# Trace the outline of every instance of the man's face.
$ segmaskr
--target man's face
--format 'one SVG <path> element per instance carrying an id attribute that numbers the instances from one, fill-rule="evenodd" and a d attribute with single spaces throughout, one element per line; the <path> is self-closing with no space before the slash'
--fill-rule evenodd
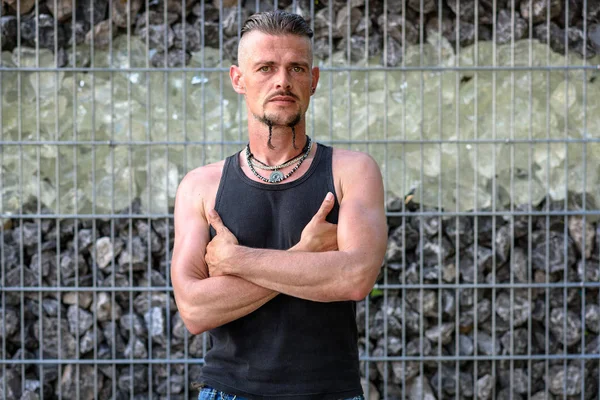
<path id="1" fill-rule="evenodd" d="M 317 68 L 312 68 L 312 56 L 310 42 L 308 38 L 295 35 L 286 35 L 274 36 L 255 31 L 244 36 L 240 48 L 239 67 L 232 67 L 231 76 L 234 89 L 238 92 L 245 95 L 247 106 L 252 115 L 267 124 L 283 126 L 291 126 L 297 124 L 302 118 L 307 110 L 312 90 L 317 85 L 319 72 Z"/>

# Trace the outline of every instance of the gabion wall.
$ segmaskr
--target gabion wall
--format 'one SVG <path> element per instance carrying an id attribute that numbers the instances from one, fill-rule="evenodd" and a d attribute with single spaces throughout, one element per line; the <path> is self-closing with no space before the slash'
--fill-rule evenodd
<path id="1" fill-rule="evenodd" d="M 198 396 L 194 383 L 209 343 L 207 335 L 189 335 L 178 314 L 169 279 L 173 234 L 172 205 L 178 182 L 189 169 L 224 157 L 242 148 L 246 141 L 244 104 L 229 88 L 227 68 L 235 60 L 240 23 L 254 11 L 281 8 L 303 14 L 315 28 L 314 53 L 323 73 L 309 115 L 309 134 L 321 142 L 370 152 L 379 163 L 386 179 L 389 238 L 385 264 L 373 293 L 357 305 L 363 384 L 368 400 L 406 398 L 548 399 L 597 397 L 600 378 L 600 227 L 598 223 L 600 194 L 600 0 L 394 1 L 344 0 L 329 1 L 120 1 L 2 0 L 0 11 L 0 193 L 1 352 L 0 399 L 186 399 Z"/>

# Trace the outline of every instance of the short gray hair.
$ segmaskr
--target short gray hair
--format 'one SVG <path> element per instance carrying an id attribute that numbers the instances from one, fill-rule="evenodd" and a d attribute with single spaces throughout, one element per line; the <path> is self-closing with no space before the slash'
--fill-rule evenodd
<path id="1" fill-rule="evenodd" d="M 313 32 L 306 20 L 299 15 L 279 10 L 263 12 L 254 14 L 247 19 L 244 24 L 241 31 L 241 38 L 245 34 L 254 31 L 259 31 L 265 34 L 272 35 L 284 35 L 288 34 L 306 37 L 311 40 L 313 36 Z"/>

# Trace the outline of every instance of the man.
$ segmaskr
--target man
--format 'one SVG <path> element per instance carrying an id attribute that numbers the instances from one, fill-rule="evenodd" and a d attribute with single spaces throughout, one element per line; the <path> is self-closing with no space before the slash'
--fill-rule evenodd
<path id="1" fill-rule="evenodd" d="M 198 168 L 188 173 L 178 188 L 175 209 L 175 238 L 171 274 L 179 313 L 192 334 L 210 331 L 211 344 L 202 370 L 200 399 L 218 398 L 255 399 L 336 399 L 361 398 L 355 314 L 355 302 L 364 298 L 372 288 L 382 264 L 387 241 L 382 179 L 377 165 L 367 154 L 337 149 L 315 143 L 306 135 L 306 111 L 319 79 L 319 69 L 312 66 L 311 29 L 300 16 L 277 11 L 253 15 L 244 25 L 238 51 L 238 66 L 231 66 L 230 75 L 233 89 L 244 96 L 247 105 L 249 143 L 246 149 L 220 162 Z"/>

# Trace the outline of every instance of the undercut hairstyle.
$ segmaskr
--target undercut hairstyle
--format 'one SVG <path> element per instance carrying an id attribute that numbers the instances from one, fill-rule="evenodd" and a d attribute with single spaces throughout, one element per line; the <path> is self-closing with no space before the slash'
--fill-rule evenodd
<path id="1" fill-rule="evenodd" d="M 306 20 L 299 15 L 279 10 L 263 12 L 254 14 L 247 19 L 244 24 L 241 31 L 241 37 L 250 32 L 255 31 L 259 31 L 265 34 L 274 35 L 284 35 L 288 34 L 302 36 L 312 39 L 313 32 Z"/>

